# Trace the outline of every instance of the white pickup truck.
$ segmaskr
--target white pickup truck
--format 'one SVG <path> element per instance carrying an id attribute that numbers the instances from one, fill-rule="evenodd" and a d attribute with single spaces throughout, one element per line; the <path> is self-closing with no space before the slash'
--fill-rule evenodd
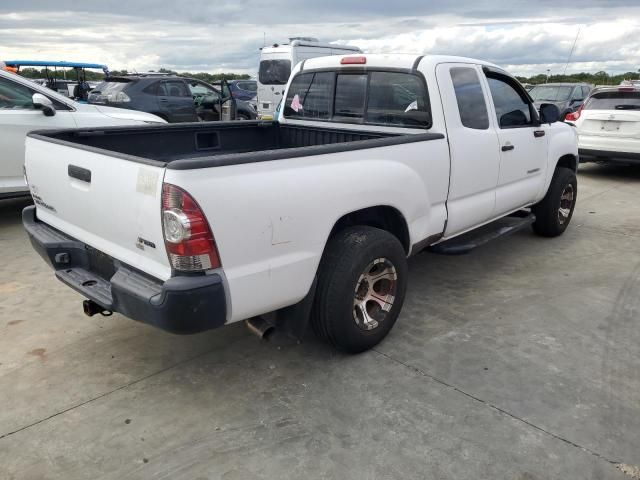
<path id="1" fill-rule="evenodd" d="M 372 347 L 387 335 L 400 313 L 407 284 L 407 258 L 427 247 L 439 253 L 463 253 L 488 240 L 531 224 L 537 234 L 552 237 L 562 234 L 571 219 L 576 199 L 577 138 L 574 127 L 558 121 L 557 107 L 544 104 L 537 113 L 528 94 L 514 78 L 495 65 L 459 57 L 399 55 L 352 55 L 309 59 L 294 68 L 277 122 L 259 121 L 83 129 L 29 133 L 26 145 L 26 175 L 36 205 L 23 210 L 23 223 L 36 250 L 50 263 L 59 279 L 85 296 L 86 314 L 116 312 L 176 333 L 194 333 L 245 319 L 281 322 L 292 328 L 304 326 L 308 317 L 317 333 L 342 350 L 355 353 Z"/>

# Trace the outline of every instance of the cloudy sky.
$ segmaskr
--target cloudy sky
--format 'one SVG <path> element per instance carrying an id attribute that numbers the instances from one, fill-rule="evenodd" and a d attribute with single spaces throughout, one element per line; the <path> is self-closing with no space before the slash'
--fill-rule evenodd
<path id="1" fill-rule="evenodd" d="M 181 71 L 231 71 L 255 74 L 264 37 L 267 44 L 286 42 L 288 36 L 313 36 L 325 41 L 357 45 L 367 52 L 432 53 L 461 55 L 485 59 L 506 67 L 514 74 L 527 75 L 547 72 L 562 73 L 577 34 L 577 44 L 567 72 L 606 70 L 609 74 L 640 70 L 640 0 L 368 0 L 364 1 L 330 0 L 99 0 L 0 0 L 0 59 L 34 59 L 84 61 L 108 64 L 111 69 L 148 70 L 163 67 Z"/>

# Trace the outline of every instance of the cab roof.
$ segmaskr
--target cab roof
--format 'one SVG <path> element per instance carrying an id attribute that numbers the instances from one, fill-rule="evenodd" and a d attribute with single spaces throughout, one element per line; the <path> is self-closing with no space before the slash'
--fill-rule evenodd
<path id="1" fill-rule="evenodd" d="M 411 69 L 417 66 L 418 62 L 424 67 L 429 68 L 441 63 L 467 63 L 487 66 L 495 69 L 502 70 L 502 68 L 494 64 L 485 61 L 456 56 L 436 55 L 396 54 L 363 54 L 356 53 L 347 55 L 318 57 L 306 60 L 303 66 L 303 70 L 313 69 L 340 68 L 359 67 L 394 68 Z M 355 64 L 347 65 L 341 64 L 342 59 L 351 57 L 365 57 L 366 64 Z"/>

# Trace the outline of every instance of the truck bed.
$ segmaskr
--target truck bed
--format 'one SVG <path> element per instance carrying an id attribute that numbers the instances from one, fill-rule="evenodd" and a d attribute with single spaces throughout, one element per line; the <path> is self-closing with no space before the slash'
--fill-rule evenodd
<path id="1" fill-rule="evenodd" d="M 116 127 L 32 132 L 29 136 L 43 140 L 147 164 L 174 169 L 187 169 L 211 167 L 332 153 L 443 138 L 440 134 L 427 133 L 405 134 L 331 128 L 285 125 L 274 122 L 256 121 L 237 122 L 195 123 L 138 127 Z"/>

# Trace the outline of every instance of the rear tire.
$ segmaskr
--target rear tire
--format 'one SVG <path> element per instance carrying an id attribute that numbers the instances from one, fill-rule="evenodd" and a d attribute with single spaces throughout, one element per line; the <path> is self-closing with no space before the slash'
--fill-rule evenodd
<path id="1" fill-rule="evenodd" d="M 349 353 L 358 353 L 370 349 L 381 341 L 392 328 L 400 312 L 404 299 L 407 281 L 407 263 L 405 251 L 397 238 L 384 230 L 366 226 L 355 226 L 343 230 L 330 239 L 326 247 L 318 272 L 318 280 L 311 320 L 314 330 L 318 336 L 329 341 L 336 348 Z"/>
<path id="2" fill-rule="evenodd" d="M 572 217 L 576 202 L 577 196 L 577 179 L 574 171 L 564 167 L 558 167 L 555 172 L 548 190 L 544 198 L 537 204 L 532 207 L 532 211 L 535 215 L 536 219 L 532 226 L 534 232 L 541 236 L 550 237 L 555 237 L 561 235 L 566 229 Z"/>

